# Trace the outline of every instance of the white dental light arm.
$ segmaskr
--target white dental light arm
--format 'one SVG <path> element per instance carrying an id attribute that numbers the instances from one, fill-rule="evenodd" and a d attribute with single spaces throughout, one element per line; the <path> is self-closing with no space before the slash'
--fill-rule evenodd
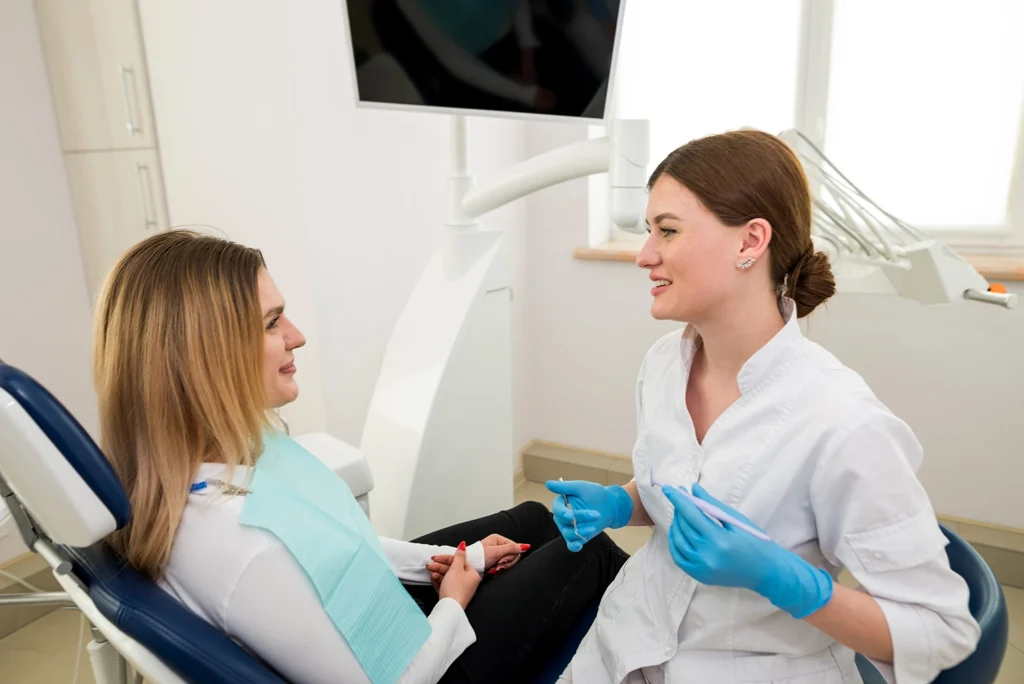
<path id="1" fill-rule="evenodd" d="M 852 183 L 806 136 L 795 130 L 787 130 L 780 135 L 798 155 L 811 184 L 813 199 L 813 234 L 815 239 L 827 243 L 835 262 L 840 291 L 889 292 L 927 304 L 959 302 L 968 299 L 1013 308 L 1017 302 L 1017 294 L 989 292 L 989 283 L 972 266 L 953 250 L 884 210 Z"/>

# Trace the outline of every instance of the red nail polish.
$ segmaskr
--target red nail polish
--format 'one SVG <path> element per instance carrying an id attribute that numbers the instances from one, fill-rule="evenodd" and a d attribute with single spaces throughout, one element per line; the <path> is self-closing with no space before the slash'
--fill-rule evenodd
<path id="1" fill-rule="evenodd" d="M 487 574 L 492 575 L 496 575 L 498 571 L 497 569 L 493 568 L 489 570 L 488 569 Z"/>
<path id="2" fill-rule="evenodd" d="M 466 549 L 466 543 L 467 542 L 463 541 L 459 544 L 458 549 L 458 550 L 463 551 Z"/>
<path id="3" fill-rule="evenodd" d="M 530 544 L 521 544 L 520 546 L 520 550 L 524 552 L 530 549 Z"/>

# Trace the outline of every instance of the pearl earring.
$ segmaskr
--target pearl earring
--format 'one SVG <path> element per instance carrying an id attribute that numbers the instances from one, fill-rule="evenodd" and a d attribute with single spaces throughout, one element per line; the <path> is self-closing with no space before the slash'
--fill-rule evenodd
<path id="1" fill-rule="evenodd" d="M 749 269 L 755 262 L 755 258 L 746 258 L 738 263 L 737 267 L 744 270 Z"/>

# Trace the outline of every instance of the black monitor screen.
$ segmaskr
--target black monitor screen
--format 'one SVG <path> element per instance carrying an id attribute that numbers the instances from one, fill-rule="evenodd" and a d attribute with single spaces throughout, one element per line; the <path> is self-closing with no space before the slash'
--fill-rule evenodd
<path id="1" fill-rule="evenodd" d="M 468 113 L 513 113 L 560 117 L 603 119 L 622 0 L 346 0 L 359 102 L 365 105 L 440 109 Z"/>

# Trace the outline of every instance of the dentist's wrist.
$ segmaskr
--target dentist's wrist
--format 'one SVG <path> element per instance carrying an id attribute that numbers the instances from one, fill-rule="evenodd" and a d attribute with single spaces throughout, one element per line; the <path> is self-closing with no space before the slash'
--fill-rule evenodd
<path id="1" fill-rule="evenodd" d="M 633 500 L 629 493 L 621 486 L 617 485 L 605 486 L 606 491 L 611 495 L 614 506 L 614 513 L 612 523 L 608 526 L 613 529 L 617 529 L 627 526 L 632 518 L 633 508 Z"/>
<path id="2" fill-rule="evenodd" d="M 791 561 L 767 576 L 762 584 L 764 590 L 758 591 L 774 605 L 800 621 L 815 613 L 829 603 L 834 592 L 834 582 L 832 576 L 825 570 L 814 566 L 793 553 Z"/>

